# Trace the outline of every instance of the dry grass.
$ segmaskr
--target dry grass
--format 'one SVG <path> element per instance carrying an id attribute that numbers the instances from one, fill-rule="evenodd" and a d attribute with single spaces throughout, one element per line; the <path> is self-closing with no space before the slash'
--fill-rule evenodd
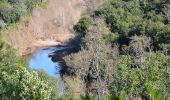
<path id="1" fill-rule="evenodd" d="M 70 39 L 70 38 L 74 37 L 70 30 L 74 23 L 75 22 L 80 18 L 80 12 L 82 11 L 75 10 L 74 7 L 78 2 L 74 2 L 77 0 L 71 0 L 70 2 L 66 2 L 66 0 L 50 0 L 49 4 L 48 5 L 45 9 L 40 8 L 34 9 L 31 18 L 25 18 L 27 17 L 22 18 L 17 28 L 8 28 L 10 29 L 5 32 L 4 40 L 18 50 L 21 55 L 24 53 L 33 51 L 31 50 L 27 50 L 34 48 L 34 44 L 38 44 L 35 42 L 40 41 L 44 41 L 49 40 L 54 41 L 65 42 L 65 41 Z M 73 13 L 79 17 L 75 18 L 73 15 Z M 64 14 L 68 14 L 69 15 L 64 15 Z M 65 17 L 69 17 L 69 19 L 67 18 Z M 63 38 L 58 38 L 61 37 Z M 72 16 L 71 14 L 72 12 Z"/>
<path id="2" fill-rule="evenodd" d="M 79 100 L 80 99 L 80 95 L 86 94 L 85 93 L 84 89 L 85 91 L 85 85 L 81 79 L 80 77 L 70 77 L 66 76 L 65 78 L 64 76 L 64 81 L 65 81 L 67 85 L 68 83 L 68 86 L 70 90 L 70 91 L 73 95 L 73 100 Z"/>
<path id="3" fill-rule="evenodd" d="M 22 20 L 18 23 L 17 28 L 11 27 L 7 30 L 4 33 L 4 40 L 9 44 L 19 51 L 20 55 L 23 55 L 28 54 L 34 51 L 36 42 L 39 41 L 44 41 L 48 40 L 55 42 L 59 42 L 64 43 L 62 42 L 67 42 L 72 38 L 74 37 L 73 30 L 73 25 L 75 25 L 81 17 L 83 13 L 87 11 L 88 8 L 87 3 L 89 3 L 84 1 L 92 1 L 90 0 L 49 0 L 48 5 L 45 7 L 41 8 L 39 7 L 33 10 L 32 16 L 28 17 L 24 17 L 20 19 Z M 96 1 L 103 1 L 101 0 L 93 0 Z"/>

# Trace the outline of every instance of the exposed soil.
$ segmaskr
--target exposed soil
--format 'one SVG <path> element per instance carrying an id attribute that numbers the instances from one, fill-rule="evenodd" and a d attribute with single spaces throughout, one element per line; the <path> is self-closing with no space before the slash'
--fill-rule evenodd
<path id="1" fill-rule="evenodd" d="M 66 43 L 75 37 L 73 29 L 73 27 L 78 21 L 82 16 L 84 14 L 95 8 L 96 6 L 100 5 L 103 0 L 49 0 L 49 2 L 45 8 L 40 8 L 40 7 L 33 10 L 32 16 L 28 17 L 23 17 L 17 26 L 17 29 L 12 27 L 7 30 L 4 35 L 4 40 L 18 50 L 20 55 L 25 55 L 29 54 L 33 52 L 38 48 L 40 48 L 46 46 L 59 45 L 65 43 Z"/>

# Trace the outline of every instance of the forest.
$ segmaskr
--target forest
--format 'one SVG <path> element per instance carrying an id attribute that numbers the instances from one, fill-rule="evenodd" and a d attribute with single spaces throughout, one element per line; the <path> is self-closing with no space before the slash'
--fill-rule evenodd
<path id="1" fill-rule="evenodd" d="M 92 96 L 93 99 L 104 100 L 107 98 L 110 100 L 114 99 L 127 100 L 149 99 L 154 100 L 163 100 L 169 98 L 170 89 L 169 84 L 170 68 L 170 60 L 169 56 L 170 52 L 170 4 L 169 0 L 109 0 L 100 8 L 94 12 L 91 16 L 82 18 L 74 28 L 76 33 L 82 37 L 81 49 L 78 53 L 72 54 L 66 57 L 65 58 L 66 64 L 75 70 L 73 77 L 81 82 L 81 92 Z"/>
<path id="2" fill-rule="evenodd" d="M 25 58 L 20 57 L 15 49 L 11 46 L 5 43 L 0 35 L 0 99 L 3 100 L 168 100 L 170 97 L 170 0 L 106 0 L 105 3 L 96 10 L 88 15 L 82 17 L 79 21 L 73 28 L 76 36 L 80 38 L 82 42 L 78 45 L 79 50 L 64 57 L 63 58 L 68 69 L 65 69 L 72 74 L 67 73 L 63 74 L 63 79 L 65 87 L 65 92 L 60 98 L 57 94 L 57 83 L 55 78 L 48 75 L 43 70 L 33 70 L 28 67 L 28 63 Z M 21 16 L 30 16 L 34 7 L 43 6 L 48 2 L 45 0 L 0 0 L 0 34 L 3 34 L 3 30 L 7 30 L 10 25 L 17 24 Z"/>

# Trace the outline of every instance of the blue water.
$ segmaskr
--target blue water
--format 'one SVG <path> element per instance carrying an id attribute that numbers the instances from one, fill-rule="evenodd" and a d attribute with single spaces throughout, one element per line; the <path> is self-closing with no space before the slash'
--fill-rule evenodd
<path id="1" fill-rule="evenodd" d="M 65 49 L 61 47 L 60 48 L 52 47 L 49 48 L 40 50 L 35 53 L 30 57 L 29 62 L 29 66 L 31 69 L 44 70 L 47 74 L 51 76 L 56 77 L 58 84 L 58 95 L 61 96 L 63 94 L 64 90 L 64 85 L 62 80 L 60 76 L 60 63 L 56 62 L 55 64 L 48 55 L 51 53 L 53 53 L 55 51 Z"/>
<path id="2" fill-rule="evenodd" d="M 45 71 L 48 75 L 55 76 L 55 77 L 60 75 L 59 71 L 60 69 L 59 63 L 55 63 L 50 59 L 52 58 L 48 57 L 49 54 L 57 50 L 60 50 L 64 48 L 60 48 L 52 47 L 51 48 L 43 49 L 38 51 L 31 56 L 29 60 L 29 67 L 32 69 L 39 69 L 39 70 L 41 69 Z"/>

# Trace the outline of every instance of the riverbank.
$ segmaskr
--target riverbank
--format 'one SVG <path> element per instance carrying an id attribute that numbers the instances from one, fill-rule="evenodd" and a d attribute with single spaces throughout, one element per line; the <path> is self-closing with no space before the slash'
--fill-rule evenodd
<path id="1" fill-rule="evenodd" d="M 35 8 L 33 11 L 32 15 L 29 17 L 22 17 L 20 21 L 16 27 L 11 27 L 3 33 L 4 37 L 3 35 L 5 41 L 16 49 L 17 49 L 20 55 L 27 55 L 32 53 L 38 49 L 44 47 L 59 45 L 61 45 L 68 42 L 75 37 L 73 29 L 73 27 L 79 20 L 82 16 L 83 15 L 88 14 L 86 13 L 91 11 L 89 10 L 95 9 L 95 6 L 97 6 L 101 4 L 102 0 L 49 0 L 49 1 L 46 7 L 42 8 Z"/>
<path id="2" fill-rule="evenodd" d="M 83 12 L 80 10 L 79 12 L 77 8 L 74 8 L 74 6 L 82 2 L 75 0 L 74 0 L 67 2 L 66 1 L 68 0 L 49 0 L 49 2 L 45 8 L 38 8 L 34 9 L 31 17 L 29 18 L 24 18 L 26 17 L 21 18 L 21 19 L 17 28 L 12 28 L 6 31 L 4 35 L 4 40 L 18 50 L 20 55 L 26 55 L 32 53 L 37 49 L 41 48 L 43 44 L 43 46 L 46 46 L 53 45 L 48 42 L 50 44 L 44 43 L 47 41 L 60 42 L 59 44 L 65 43 L 66 42 L 73 37 L 74 37 L 74 35 L 71 31 L 70 27 L 73 26 L 80 17 L 80 12 Z M 66 20 L 66 19 L 66 15 L 62 15 L 64 14 L 68 14 L 71 13 L 67 17 L 70 16 L 71 19 Z M 75 16 L 78 16 L 77 18 L 74 18 L 73 14 L 74 12 Z M 53 46 L 58 44 L 54 43 Z"/>
<path id="3" fill-rule="evenodd" d="M 70 54 L 70 53 L 74 53 L 78 51 L 79 49 L 80 37 L 77 37 L 68 43 L 64 45 L 60 45 L 48 47 L 44 47 L 44 49 L 40 48 L 42 49 L 38 50 L 28 57 L 29 67 L 38 71 L 41 70 L 45 71 L 48 75 L 56 78 L 58 83 L 58 96 L 62 96 L 64 92 L 63 73 L 64 74 L 71 74 L 71 73 L 70 69 L 66 66 L 65 61 L 64 62 L 63 57 Z"/>

